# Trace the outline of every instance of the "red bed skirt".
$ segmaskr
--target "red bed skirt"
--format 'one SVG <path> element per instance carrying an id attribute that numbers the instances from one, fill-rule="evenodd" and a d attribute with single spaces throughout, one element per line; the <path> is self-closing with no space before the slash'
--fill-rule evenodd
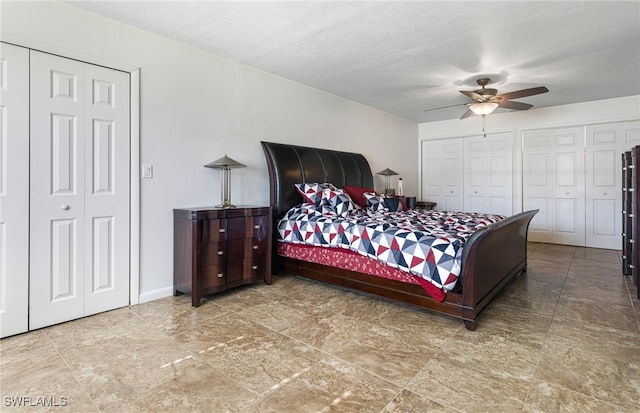
<path id="1" fill-rule="evenodd" d="M 387 265 L 374 259 L 363 256 L 353 251 L 345 249 L 320 247 L 301 244 L 297 244 L 278 242 L 277 249 L 278 254 L 282 256 L 300 260 L 339 268 L 411 284 L 421 285 L 430 296 L 439 302 L 443 302 L 446 297 L 446 292 L 424 279 L 420 277 Z"/>

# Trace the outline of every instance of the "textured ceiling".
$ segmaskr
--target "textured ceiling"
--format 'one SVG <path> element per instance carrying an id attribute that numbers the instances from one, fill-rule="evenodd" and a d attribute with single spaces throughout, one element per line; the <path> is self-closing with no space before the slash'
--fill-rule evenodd
<path id="1" fill-rule="evenodd" d="M 550 93 L 519 99 L 536 107 L 550 106 L 640 94 L 640 1 L 530 1 L 376 1 L 372 2 L 300 1 L 288 2 L 196 1 L 91 1 L 69 3 L 86 10 L 178 41 L 246 65 L 418 122 L 458 118 L 466 109 L 467 98 L 457 91 L 477 89 L 475 79 L 488 75 L 495 81 L 490 85 L 502 93 L 537 86 L 548 86 Z M 458 104 L 462 106 L 445 109 L 423 111 L 427 109 Z"/>

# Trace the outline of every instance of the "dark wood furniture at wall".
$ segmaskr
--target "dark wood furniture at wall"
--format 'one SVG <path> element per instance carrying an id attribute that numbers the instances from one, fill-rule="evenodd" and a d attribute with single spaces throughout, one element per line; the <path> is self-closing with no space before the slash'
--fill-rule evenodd
<path id="1" fill-rule="evenodd" d="M 623 221 L 622 236 L 623 274 L 631 276 L 633 284 L 637 290 L 636 295 L 640 300 L 640 270 L 639 266 L 640 258 L 640 221 L 638 217 L 640 210 L 640 175 L 638 171 L 640 168 L 640 146 L 636 146 L 629 151 L 623 154 L 623 208 L 622 215 Z"/>
<path id="2" fill-rule="evenodd" d="M 631 176 L 631 152 L 629 151 L 622 154 L 622 271 L 624 275 L 632 275 L 632 245 L 633 241 L 631 241 L 633 228 L 632 225 L 633 214 L 631 212 L 632 205 Z"/>
<path id="3" fill-rule="evenodd" d="M 425 209 L 432 210 L 435 208 L 436 204 L 435 202 L 423 201 L 417 201 L 416 203 L 416 207 L 420 209 Z"/>
<path id="4" fill-rule="evenodd" d="M 246 284 L 262 281 L 271 285 L 272 212 L 270 207 L 239 206 L 235 208 L 196 208 L 174 209 L 174 295 L 183 293 L 192 295 L 192 306 L 199 306 L 202 296 Z"/>
<path id="5" fill-rule="evenodd" d="M 475 330 L 478 315 L 504 287 L 527 267 L 527 234 L 530 221 L 538 210 L 520 213 L 478 230 L 467 240 L 462 256 L 462 266 L 458 287 L 455 291 L 447 293 L 445 300 L 440 302 L 434 299 L 419 285 L 409 284 L 361 273 L 274 255 L 274 266 L 278 270 L 408 303 L 462 319 L 467 329 Z M 348 185 L 369 188 L 373 188 L 373 176 L 368 163 L 362 154 L 336 151 L 276 143 L 262 142 L 269 172 L 274 223 L 292 207 L 301 203 L 301 198 L 293 184 L 304 182 L 330 182 L 339 188 Z"/>

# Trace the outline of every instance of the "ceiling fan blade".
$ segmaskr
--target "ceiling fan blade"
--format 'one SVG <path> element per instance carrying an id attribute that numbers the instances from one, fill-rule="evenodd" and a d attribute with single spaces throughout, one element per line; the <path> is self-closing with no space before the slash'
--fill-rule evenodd
<path id="1" fill-rule="evenodd" d="M 484 97 L 478 94 L 474 91 L 461 91 L 463 90 L 459 91 L 459 92 L 466 96 L 467 96 L 472 99 L 477 101 L 478 100 L 483 101 L 485 100 Z"/>
<path id="2" fill-rule="evenodd" d="M 507 100 L 503 100 L 499 102 L 499 107 L 506 108 L 506 109 L 525 110 L 529 109 L 534 106 L 533 105 L 525 103 Z"/>
<path id="3" fill-rule="evenodd" d="M 460 119 L 464 119 L 471 116 L 473 116 L 476 114 L 470 109 L 469 108 L 460 118 Z"/>
<path id="4" fill-rule="evenodd" d="M 518 98 L 531 96 L 539 94 L 548 92 L 549 91 L 546 87 L 542 86 L 541 87 L 537 87 L 525 89 L 517 91 L 505 93 L 500 95 L 496 96 L 496 98 L 501 98 L 504 100 L 516 99 Z"/>
<path id="5" fill-rule="evenodd" d="M 433 108 L 423 110 L 423 112 L 431 111 L 436 110 L 448 108 L 462 106 L 462 105 L 466 105 L 466 103 L 459 103 L 461 104 L 457 104 L 444 106 Z"/>

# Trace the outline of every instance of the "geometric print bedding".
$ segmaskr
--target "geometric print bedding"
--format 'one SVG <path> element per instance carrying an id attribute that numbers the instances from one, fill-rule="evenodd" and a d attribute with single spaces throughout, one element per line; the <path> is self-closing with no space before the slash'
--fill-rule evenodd
<path id="1" fill-rule="evenodd" d="M 424 210 L 412 210 L 393 212 L 357 207 L 345 214 L 339 215 L 325 209 L 318 210 L 313 204 L 304 203 L 289 210 L 278 223 L 278 240 L 291 243 L 348 249 L 369 257 L 422 278 L 445 291 L 451 291 L 455 286 L 460 275 L 462 250 L 465 242 L 473 232 L 482 227 L 500 221 L 506 217 L 500 215 Z"/>

